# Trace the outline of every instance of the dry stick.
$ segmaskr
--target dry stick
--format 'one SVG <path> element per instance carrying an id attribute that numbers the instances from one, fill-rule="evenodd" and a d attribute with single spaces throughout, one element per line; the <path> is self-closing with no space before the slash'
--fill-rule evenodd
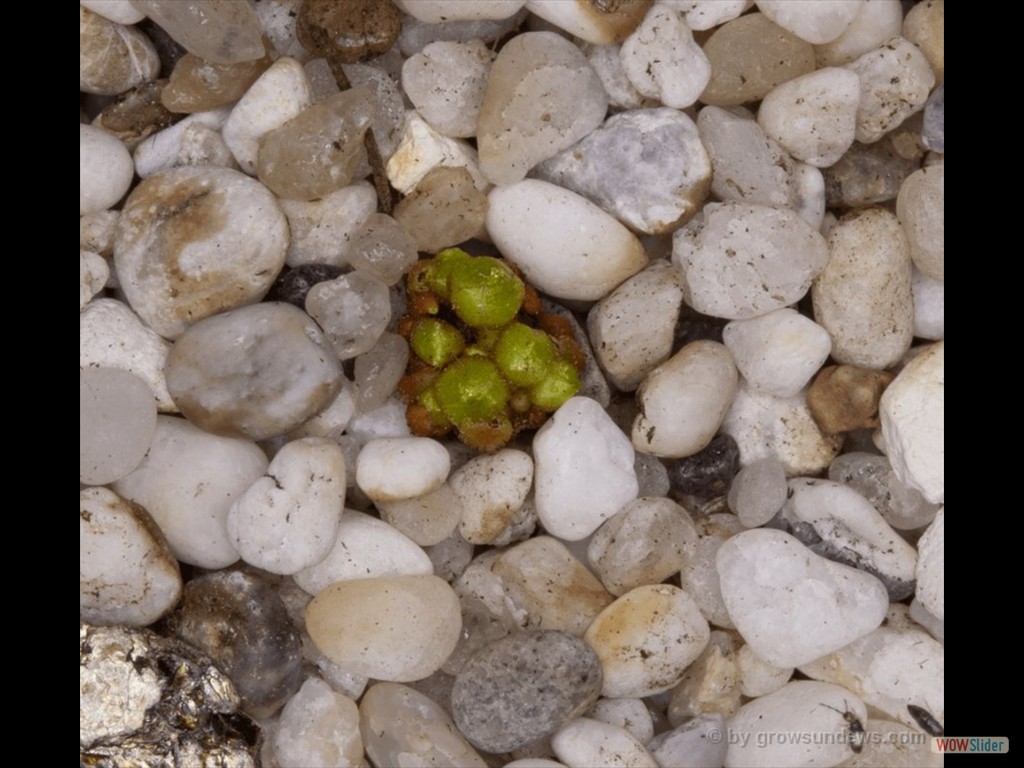
<path id="1" fill-rule="evenodd" d="M 372 127 L 369 127 L 364 135 L 364 145 L 366 149 L 378 198 L 378 211 L 388 215 L 392 213 L 394 205 L 392 190 L 385 172 L 382 157 Z M 325 56 L 331 71 L 339 87 L 343 91 L 351 88 L 351 84 L 344 72 L 341 59 L 327 51 Z"/>

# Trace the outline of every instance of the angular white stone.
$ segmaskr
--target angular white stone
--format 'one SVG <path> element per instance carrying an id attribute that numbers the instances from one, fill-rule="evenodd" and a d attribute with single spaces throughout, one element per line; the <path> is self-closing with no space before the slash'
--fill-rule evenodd
<path id="1" fill-rule="evenodd" d="M 414 109 L 406 113 L 405 123 L 397 149 L 388 160 L 385 168 L 390 184 L 405 195 L 409 195 L 429 172 L 439 166 L 465 168 L 472 177 L 477 188 L 485 192 L 491 185 L 481 172 L 476 150 L 465 141 L 449 138 L 434 129 Z"/>
<path id="2" fill-rule="evenodd" d="M 378 438 L 389 438 L 408 437 L 411 433 L 406 418 L 406 405 L 397 396 L 391 396 L 384 403 L 365 414 L 357 413 L 350 422 L 345 434 L 360 443 L 365 443 Z"/>
<path id="3" fill-rule="evenodd" d="M 796 302 L 806 293 L 813 280 L 825 266 L 829 257 L 825 239 L 793 211 L 738 203 L 710 203 L 692 220 L 673 235 L 673 262 L 682 270 L 684 277 L 684 298 L 690 306 L 702 313 L 730 319 L 743 319 L 760 315 Z"/>
<path id="4" fill-rule="evenodd" d="M 873 576 L 818 556 L 792 536 L 777 530 L 753 529 L 734 536 L 718 550 L 717 563 L 723 597 L 730 616 L 737 629 L 758 656 L 778 667 L 797 666 L 838 649 L 879 627 L 888 606 L 888 596 L 882 583 Z"/>
<path id="5" fill-rule="evenodd" d="M 514 515 L 524 502 L 533 482 L 533 461 L 527 452 L 508 448 L 492 454 L 481 455 L 472 459 L 451 474 L 449 484 L 461 502 L 463 513 L 458 529 L 465 540 L 475 544 L 490 544 L 510 523 Z"/>
<path id="6" fill-rule="evenodd" d="M 923 109 L 935 82 L 935 76 L 925 56 L 917 46 L 898 35 L 890 39 L 874 50 L 864 54 L 846 66 L 860 77 L 861 95 L 857 118 L 856 140 L 863 143 L 872 143 L 900 124 L 908 117 Z"/>
<path id="7" fill-rule="evenodd" d="M 823 168 L 833 165 L 853 144 L 857 121 L 857 112 L 860 99 L 860 82 L 858 77 L 848 69 L 828 67 L 791 80 L 776 87 L 765 96 L 758 111 L 758 121 L 768 136 L 774 139 L 793 156 L 816 167 Z"/>
<path id="8" fill-rule="evenodd" d="M 640 241 L 614 218 L 578 194 L 543 181 L 528 179 L 517 183 L 495 188 L 489 195 L 490 206 L 487 215 L 487 230 L 504 256 L 517 265 L 536 288 L 558 298 L 588 300 L 597 300 L 646 266 L 649 259 Z"/>
<path id="9" fill-rule="evenodd" d="M 551 746 L 559 760 L 570 768 L 589 768 L 596 765 L 605 768 L 658 768 L 658 764 L 639 740 L 622 727 L 581 716 L 571 721 L 556 732 L 551 738 Z"/>
<path id="10" fill-rule="evenodd" d="M 157 525 L 143 508 L 124 499 L 108 489 L 97 487 L 80 491 L 80 619 L 91 624 L 145 626 L 153 623 L 176 604 L 181 594 L 182 582 L 178 565 Z"/>
<path id="11" fill-rule="evenodd" d="M 376 209 L 376 192 L 370 183 L 361 181 L 328 194 L 320 200 L 310 201 L 280 200 L 280 206 L 288 220 L 290 235 L 286 256 L 286 263 L 290 268 L 309 263 L 320 263 L 343 267 L 348 265 L 347 255 L 349 244 L 358 233 L 362 224 Z"/>
<path id="12" fill-rule="evenodd" d="M 109 208 L 119 201 L 129 189 L 134 172 L 132 157 L 121 141 L 111 133 L 89 125 L 80 125 L 80 215 L 97 212 Z"/>
<path id="13" fill-rule="evenodd" d="M 863 701 L 848 690 L 838 685 L 812 681 L 793 681 L 774 692 L 745 704 L 728 722 L 730 738 L 725 764 L 729 768 L 769 768 L 773 766 L 837 766 L 852 755 L 849 730 L 850 726 L 844 716 L 848 711 L 862 724 L 867 718 L 867 710 Z M 819 738 L 787 738 L 782 734 L 813 734 Z"/>
<path id="14" fill-rule="evenodd" d="M 337 528 L 337 534 L 327 555 L 314 564 L 295 573 L 292 577 L 300 587 L 313 596 L 333 583 L 358 579 L 405 575 L 425 575 L 433 573 L 431 561 L 424 551 L 409 538 L 384 521 L 353 509 L 346 509 Z"/>
<path id="15" fill-rule="evenodd" d="M 535 469 L 535 498 L 539 519 L 549 533 L 569 541 L 577 541 L 591 534 L 604 521 L 637 496 L 639 486 L 634 466 L 634 450 L 628 439 L 597 402 L 588 398 L 574 397 L 565 402 L 537 433 L 533 442 Z"/>
<path id="16" fill-rule="evenodd" d="M 330 686 L 318 677 L 309 677 L 280 713 L 277 729 L 273 737 L 274 755 L 280 768 L 307 768 L 314 765 L 357 766 L 364 760 L 358 707 L 351 698 L 332 690 Z"/>
<path id="17" fill-rule="evenodd" d="M 486 19 L 504 19 L 515 15 L 525 4 L 527 0 L 486 0 L 486 2 L 468 2 L 464 0 L 396 0 L 395 4 L 404 11 L 420 21 L 432 24 L 444 22 Z"/>
<path id="18" fill-rule="evenodd" d="M 495 55 L 480 39 L 464 43 L 440 41 L 429 44 L 420 52 L 406 60 L 402 68 L 402 83 L 405 93 L 422 116 L 443 135 L 454 138 L 468 138 L 476 135 L 478 117 L 483 100 L 487 80 Z"/>
<path id="19" fill-rule="evenodd" d="M 678 458 L 690 456 L 704 449 L 716 434 L 738 389 L 739 376 L 731 355 L 725 346 L 717 342 L 701 340 L 690 343 L 668 360 L 657 367 L 645 378 L 636 395 L 640 412 L 632 424 L 631 441 L 636 450 L 665 458 Z"/>
<path id="20" fill-rule="evenodd" d="M 594 703 L 584 716 L 624 728 L 645 745 L 654 736 L 654 726 L 651 714 L 643 700 L 639 698 L 616 698 L 612 699 L 604 698 Z"/>
<path id="21" fill-rule="evenodd" d="M 143 141 L 135 148 L 133 155 L 136 171 L 141 178 L 146 178 L 158 172 L 182 165 L 196 164 L 190 156 L 189 151 L 198 132 L 204 129 L 219 134 L 232 110 L 231 106 L 225 106 L 213 110 L 191 114 L 178 122 L 154 134 Z M 234 164 L 234 158 L 229 152 L 224 165 L 230 166 Z"/>
<path id="22" fill-rule="evenodd" d="M 936 618 L 944 621 L 944 506 L 938 513 L 932 523 L 918 542 L 917 584 L 916 599 Z"/>
<path id="23" fill-rule="evenodd" d="M 375 438 L 364 445 L 357 460 L 356 483 L 372 500 L 393 501 L 411 498 L 428 493 L 438 488 L 447 479 L 451 464 L 450 455 L 441 443 L 430 438 L 420 437 Z"/>
<path id="24" fill-rule="evenodd" d="M 620 54 L 620 45 L 616 44 L 588 46 L 585 50 L 588 60 L 600 79 L 608 95 L 609 106 L 624 109 L 636 109 L 644 105 L 645 97 L 636 90 L 626 75 Z"/>
<path id="25" fill-rule="evenodd" d="M 887 453 L 896 476 L 905 484 L 920 491 L 927 500 L 933 503 L 944 502 L 944 342 L 938 342 L 928 348 L 912 360 L 897 376 L 883 394 L 880 404 L 881 426 Z"/>
<path id="26" fill-rule="evenodd" d="M 80 0 L 80 4 L 91 11 L 119 24 L 135 24 L 146 18 L 145 14 L 135 8 L 129 0 Z"/>
<path id="27" fill-rule="evenodd" d="M 730 322 L 723 330 L 723 342 L 732 354 L 737 367 L 750 388 L 780 397 L 791 397 L 797 395 L 826 361 L 831 349 L 831 340 L 826 330 L 792 308 L 784 308 L 756 318 Z"/>
<path id="28" fill-rule="evenodd" d="M 860 11 L 863 0 L 756 0 L 756 4 L 761 12 L 776 24 L 792 32 L 799 37 L 815 45 L 827 43 L 839 37 L 853 21 Z"/>
<path id="29" fill-rule="evenodd" d="M 682 16 L 671 8 L 661 4 L 655 4 L 648 11 L 642 22 L 623 43 L 620 53 L 625 71 L 631 83 L 642 94 L 659 101 L 666 106 L 681 110 L 694 104 L 709 82 L 711 75 L 711 65 Z"/>
<path id="30" fill-rule="evenodd" d="M 647 6 L 646 2 L 607 4 L 584 2 L 565 3 L 560 0 L 529 0 L 526 4 L 527 10 L 554 25 L 587 42 L 599 44 L 609 44 L 621 41 L 640 21 Z"/>
<path id="31" fill-rule="evenodd" d="M 741 695 L 737 684 L 738 674 L 736 664 L 734 635 L 722 630 L 711 631 L 709 641 L 700 655 L 686 670 L 679 683 L 672 691 L 667 713 L 670 724 L 678 725 L 706 712 L 719 712 L 730 715 L 740 707 Z"/>
<path id="32" fill-rule="evenodd" d="M 729 507 L 747 528 L 759 527 L 770 520 L 781 510 L 786 500 L 788 491 L 784 465 L 774 456 L 769 456 L 752 462 L 743 467 L 733 480 L 727 498 Z"/>
<path id="33" fill-rule="evenodd" d="M 231 505 L 266 469 L 269 462 L 261 449 L 251 441 L 217 436 L 204 432 L 183 419 L 160 416 L 150 451 L 139 467 L 112 486 L 117 493 L 145 507 L 160 527 L 177 559 L 207 569 L 222 568 L 235 562 L 239 556 L 227 533 L 226 518 Z"/>
<path id="34" fill-rule="evenodd" d="M 223 127 L 224 141 L 231 150 L 243 171 L 255 176 L 260 138 L 295 117 L 312 103 L 312 95 L 309 82 L 303 67 L 296 59 L 281 57 L 257 79 L 233 108 Z"/>
<path id="35" fill-rule="evenodd" d="M 252 565 L 272 573 L 289 575 L 318 562 L 327 555 L 334 541 L 344 504 L 346 483 L 344 456 L 337 442 L 323 438 L 304 438 L 289 442 L 277 452 L 264 475 L 249 487 L 232 506 L 227 517 L 227 531 L 242 559 Z"/>
<path id="36" fill-rule="evenodd" d="M 857 14 L 841 35 L 830 42 L 815 47 L 815 57 L 819 67 L 841 66 L 851 61 L 884 43 L 887 39 L 900 34 L 903 24 L 903 10 L 900 0 L 869 0 L 862 4 Z"/>

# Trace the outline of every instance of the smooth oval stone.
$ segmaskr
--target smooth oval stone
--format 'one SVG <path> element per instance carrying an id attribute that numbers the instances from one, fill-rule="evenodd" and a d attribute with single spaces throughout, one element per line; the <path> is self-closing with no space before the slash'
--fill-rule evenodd
<path id="1" fill-rule="evenodd" d="M 356 765 L 364 759 L 359 713 L 356 703 L 349 697 L 333 691 L 329 685 L 317 677 L 310 677 L 282 710 L 277 730 L 273 737 L 274 753 L 280 768 L 306 768 L 313 765 Z"/>
<path id="2" fill-rule="evenodd" d="M 934 616 L 940 620 L 944 620 L 944 506 L 936 514 L 932 523 L 918 542 L 918 559 L 916 573 L 917 584 L 915 598 Z"/>
<path id="3" fill-rule="evenodd" d="M 417 245 L 400 220 L 380 213 L 370 213 L 352 238 L 349 249 L 349 261 L 354 268 L 390 286 L 397 283 L 417 260 Z M 465 173 L 464 169 L 443 169 L 448 171 Z"/>
<path id="4" fill-rule="evenodd" d="M 143 506 L 160 526 L 178 560 L 207 569 L 222 568 L 235 562 L 239 556 L 227 533 L 226 518 L 231 504 L 253 482 L 263 474 L 268 465 L 267 457 L 259 447 L 250 441 L 212 435 L 179 418 L 159 415 L 152 445 L 139 467 L 112 485 L 113 489 L 122 496 Z"/>
<path id="5" fill-rule="evenodd" d="M 375 0 L 350 0 L 341 4 L 326 0 L 310 0 L 298 8 L 297 37 L 305 49 L 327 56 L 331 56 L 349 64 L 385 53 L 393 44 L 397 38 L 401 24 L 400 14 L 393 2 L 379 2 Z"/>
<path id="6" fill-rule="evenodd" d="M 824 433 L 832 434 L 857 429 L 875 428 L 879 426 L 878 411 L 880 397 L 884 390 L 893 379 L 894 375 L 885 371 L 843 365 L 825 367 L 811 384 L 806 393 L 807 403 L 815 420 Z"/>
<path id="7" fill-rule="evenodd" d="M 911 285 L 912 271 L 907 239 L 895 215 L 879 207 L 857 210 L 845 216 L 829 232 L 829 262 L 816 280 L 812 292 L 815 320 L 828 331 L 832 341 L 831 355 L 838 362 L 866 368 L 883 369 L 896 364 L 909 348 L 913 337 L 913 299 Z"/>
<path id="8" fill-rule="evenodd" d="M 114 22 L 80 6 L 80 90 L 89 93 L 104 95 L 116 95 L 157 77 L 160 69 L 159 57 L 151 41 L 140 31 L 133 27 Z"/>
<path id="9" fill-rule="evenodd" d="M 461 731 L 477 748 L 490 752 L 511 751 L 550 734 L 588 708 L 599 697 L 602 681 L 601 666 L 593 650 L 579 638 L 553 629 L 517 633 L 491 644 L 475 654 L 454 679 L 451 696 L 453 718 Z"/>
<path id="10" fill-rule="evenodd" d="M 235 570 L 204 574 L 186 583 L 181 605 L 167 620 L 168 628 L 174 635 L 209 655 L 235 684 L 245 709 L 255 717 L 266 717 L 277 711 L 300 687 L 302 680 L 302 653 L 300 636 L 275 588 L 264 577 Z"/>
<path id="11" fill-rule="evenodd" d="M 693 718 L 686 723 L 669 731 L 665 731 L 648 741 L 646 745 L 659 766 L 691 764 L 705 766 L 723 766 L 728 744 L 721 736 L 726 733 L 725 718 L 720 713 L 706 713 Z"/>
<path id="12" fill-rule="evenodd" d="M 119 201 L 129 189 L 134 172 L 134 166 L 131 156 L 120 140 L 106 131 L 87 125 L 80 125 L 80 215 L 101 211 L 111 207 Z"/>
<path id="13" fill-rule="evenodd" d="M 259 440 L 280 435 L 299 426 L 329 405 L 341 388 L 341 367 L 320 330 L 309 316 L 289 304 L 271 302 L 259 304 L 207 318 L 190 327 L 171 349 L 166 370 L 169 391 L 184 415 L 200 427 L 213 433 Z"/>
<path id="14" fill-rule="evenodd" d="M 631 2 L 602 2 L 598 0 L 585 0 L 573 3 L 565 3 L 560 0 L 527 0 L 526 7 L 530 12 L 577 37 L 594 44 L 612 44 L 622 41 L 639 24 L 650 4 L 650 0 L 638 0 Z"/>
<path id="15" fill-rule="evenodd" d="M 533 461 L 529 454 L 519 450 L 508 448 L 494 453 L 475 457 L 453 472 L 448 482 L 461 502 L 463 512 L 459 527 L 461 535 L 468 541 L 475 544 L 487 544 L 493 542 L 511 523 L 515 514 L 523 504 L 533 484 Z"/>
<path id="16" fill-rule="evenodd" d="M 171 37 L 189 52 L 215 63 L 227 64 L 258 59 L 265 55 L 265 48 L 261 38 L 263 28 L 252 5 L 220 2 L 216 0 L 194 0 L 188 3 L 168 2 L 164 0 L 133 0 L 133 5 L 152 19 Z"/>
<path id="17" fill-rule="evenodd" d="M 414 262 L 416 250 L 434 253 L 478 236 L 484 231 L 488 201 L 486 195 L 478 189 L 469 171 L 463 167 L 438 166 L 425 175 L 414 191 L 400 202 L 394 209 L 394 217 L 414 243 L 412 253 Z"/>
<path id="18" fill-rule="evenodd" d="M 488 765 L 459 732 L 451 718 L 442 706 L 418 691 L 404 685 L 384 682 L 374 684 L 366 693 L 360 703 L 360 728 L 368 757 L 377 766 L 399 766 L 408 760 L 412 765 L 433 766 L 458 766 L 462 768 L 487 768 Z"/>
<path id="19" fill-rule="evenodd" d="M 374 438 L 365 444 L 359 454 L 356 472 L 356 483 L 374 501 L 395 501 L 417 497 L 435 490 L 447 479 L 451 465 L 450 455 L 441 443 L 431 438 L 421 437 Z"/>
<path id="20" fill-rule="evenodd" d="M 402 86 L 409 99 L 424 118 L 441 133 L 452 138 L 468 138 L 476 135 L 478 119 L 491 66 L 496 55 L 480 39 L 464 43 L 441 41 L 433 42 L 406 60 L 402 67 Z"/>
<path id="21" fill-rule="evenodd" d="M 778 667 L 797 666 L 836 650 L 865 635 L 880 625 L 890 602 L 884 585 L 874 576 L 816 555 L 795 538 L 778 530 L 752 529 L 734 536 L 723 544 L 716 557 L 723 598 L 729 614 L 737 629 L 758 656 Z"/>
<path id="22" fill-rule="evenodd" d="M 496 188 L 489 195 L 490 207 L 487 214 L 487 230 L 504 256 L 517 265 L 536 288 L 558 298 L 588 300 L 598 300 L 647 265 L 649 259 L 640 241 L 614 218 L 580 195 L 552 184 L 538 180 L 529 179 Z M 531 222 L 529 227 L 522 227 L 525 221 Z"/>
<path id="23" fill-rule="evenodd" d="M 423 679 L 438 670 L 454 649 L 460 635 L 462 623 L 459 600 L 450 586 L 434 575 L 380 577 L 334 583 L 317 594 L 306 608 L 306 626 L 316 646 L 332 661 L 353 672 L 380 680 L 403 682 Z"/>
<path id="24" fill-rule="evenodd" d="M 697 311 L 716 317 L 743 319 L 758 316 L 794 303 L 804 296 L 829 259 L 828 248 L 824 238 L 793 211 L 738 203 L 712 203 L 706 205 L 700 214 L 673 235 L 673 262 L 682 270 L 684 278 L 684 300 Z"/>
<path id="25" fill-rule="evenodd" d="M 104 485 L 118 480 L 133 470 L 142 461 L 152 442 L 156 426 L 157 408 L 153 393 L 142 379 L 130 372 L 111 368 L 86 367 L 80 371 L 80 482 L 91 485 Z"/>
<path id="26" fill-rule="evenodd" d="M 391 318 L 391 307 L 388 286 L 379 280 L 359 271 L 352 271 L 332 280 L 320 282 L 312 287 L 307 295 L 305 306 L 307 313 L 318 322 L 339 359 L 346 360 L 367 352 L 383 334 Z"/>
<path id="27" fill-rule="evenodd" d="M 216 64 L 187 52 L 176 63 L 169 80 L 160 95 L 161 102 L 170 112 L 183 113 L 201 112 L 232 104 L 240 99 L 251 85 L 272 64 L 268 57 L 232 64 Z"/>
<path id="28" fill-rule="evenodd" d="M 444 483 L 435 490 L 412 498 L 395 501 L 387 501 L 379 500 L 374 502 L 382 519 L 421 546 L 435 545 L 453 535 L 458 535 L 458 527 L 462 514 L 461 501 L 448 484 Z"/>
<path id="29" fill-rule="evenodd" d="M 766 662 L 755 654 L 749 645 L 743 644 L 736 654 L 736 665 L 739 676 L 739 684 L 742 694 L 749 697 L 758 697 L 774 692 L 788 682 L 794 672 L 793 668 L 776 667 Z"/>
<path id="30" fill-rule="evenodd" d="M 114 262 L 121 287 L 133 309 L 153 329 L 167 338 L 177 338 L 190 324 L 215 313 L 260 300 L 269 289 L 283 265 L 288 241 L 288 224 L 273 195 L 264 186 L 237 171 L 209 166 L 180 168 L 156 174 L 141 182 L 130 194 L 123 209 L 114 246 Z"/>
<path id="31" fill-rule="evenodd" d="M 624 728 L 587 717 L 580 717 L 572 721 L 557 732 L 551 739 L 552 748 L 558 758 L 571 768 L 582 768 L 599 765 L 603 768 L 658 768 L 658 764 L 642 743 Z"/>
<path id="32" fill-rule="evenodd" d="M 918 269 L 927 276 L 939 281 L 944 281 L 944 163 L 939 163 L 916 171 L 904 180 L 897 197 L 896 212 L 909 242 L 911 258 Z"/>
<path id="33" fill-rule="evenodd" d="M 815 56 L 820 67 L 833 66 L 840 66 L 877 47 L 893 36 L 899 35 L 903 26 L 903 9 L 899 0 L 871 0 L 862 4 L 857 14 L 840 36 L 828 43 L 815 46 Z"/>
<path id="34" fill-rule="evenodd" d="M 80 309 L 84 309 L 90 300 L 105 288 L 110 275 L 109 268 L 105 259 L 97 253 L 81 250 L 80 255 Z"/>
<path id="35" fill-rule="evenodd" d="M 803 39 L 816 45 L 827 43 L 839 37 L 853 21 L 859 12 L 864 0 L 800 0 L 796 2 L 789 0 L 758 0 L 757 4 L 760 11 L 777 24 L 789 30 Z"/>
<path id="36" fill-rule="evenodd" d="M 607 97 L 601 82 L 585 57 L 576 46 L 553 32 L 526 32 L 515 37 L 503 47 L 491 68 L 477 126 L 477 137 L 481 170 L 490 181 L 497 184 L 509 184 L 522 180 L 533 166 L 572 144 L 595 129 L 604 118 L 607 107 Z"/>
<path id="37" fill-rule="evenodd" d="M 128 25 L 135 24 L 146 18 L 145 14 L 135 8 L 129 0 L 82 0 L 80 4 L 89 10 L 117 23 Z"/>
<path id="38" fill-rule="evenodd" d="M 654 734 L 654 724 L 652 715 L 644 701 L 638 698 L 623 698 L 609 699 L 605 698 L 598 701 L 587 710 L 586 716 L 607 723 L 619 726 L 625 729 L 643 743 L 650 741 Z"/>
<path id="39" fill-rule="evenodd" d="M 728 493 L 728 505 L 747 529 L 759 527 L 770 520 L 780 511 L 786 500 L 788 489 L 783 465 L 774 455 L 751 462 L 741 469 L 734 479 Z"/>
<path id="40" fill-rule="evenodd" d="M 600 613 L 583 636 L 600 658 L 603 675 L 602 695 L 609 697 L 642 697 L 666 691 L 678 683 L 689 665 L 698 658 L 710 639 L 710 630 L 696 603 L 683 589 L 667 584 L 652 584 L 635 588 L 620 597 Z"/>
<path id="41" fill-rule="evenodd" d="M 106 488 L 88 488 L 80 491 L 80 619 L 93 625 L 113 625 L 146 626 L 153 623 L 174 606 L 181 595 L 182 583 L 179 566 L 159 528 L 144 508 L 125 499 Z"/>
<path id="42" fill-rule="evenodd" d="M 909 9 L 903 21 L 902 35 L 921 50 L 927 58 L 939 84 L 944 83 L 944 0 L 931 0 L 916 5 Z M 892 34 L 901 34 L 897 31 Z"/>

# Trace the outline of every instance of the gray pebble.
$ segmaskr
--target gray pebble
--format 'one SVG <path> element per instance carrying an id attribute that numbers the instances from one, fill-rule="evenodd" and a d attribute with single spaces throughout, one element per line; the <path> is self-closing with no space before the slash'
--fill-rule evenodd
<path id="1" fill-rule="evenodd" d="M 926 103 L 924 113 L 924 121 L 922 133 L 922 142 L 929 149 L 936 152 L 944 153 L 944 84 L 938 87 L 931 95 Z"/>

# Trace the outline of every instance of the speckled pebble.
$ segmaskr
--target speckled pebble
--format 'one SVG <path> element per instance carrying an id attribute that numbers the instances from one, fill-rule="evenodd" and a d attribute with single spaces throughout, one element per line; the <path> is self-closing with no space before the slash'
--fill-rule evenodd
<path id="1" fill-rule="evenodd" d="M 736 441 L 727 434 L 717 434 L 702 450 L 684 458 L 673 459 L 666 462 L 668 479 L 673 493 L 682 496 L 693 496 L 703 500 L 714 498 L 727 492 L 740 467 L 740 452 Z"/>
<path id="2" fill-rule="evenodd" d="M 833 434 L 856 429 L 875 428 L 879 426 L 878 408 L 882 393 L 894 378 L 893 374 L 883 371 L 842 365 L 825 367 L 815 378 L 806 393 L 807 404 L 816 422 L 825 434 Z"/>
<path id="3" fill-rule="evenodd" d="M 459 527 L 460 534 L 468 541 L 475 544 L 485 544 L 493 542 L 508 526 L 523 503 L 533 484 L 533 461 L 529 454 L 519 450 L 508 448 L 493 453 L 474 457 L 452 473 L 448 483 L 461 502 L 463 512 Z"/>
<path id="4" fill-rule="evenodd" d="M 80 215 L 97 212 L 109 208 L 119 201 L 128 190 L 133 178 L 134 168 L 131 156 L 120 140 L 109 132 L 87 125 L 80 125 Z"/>
<path id="5" fill-rule="evenodd" d="M 601 667 L 593 650 L 579 638 L 555 630 L 540 630 L 514 634 L 487 647 L 473 656 L 456 677 L 452 690 L 452 710 L 455 721 L 464 735 L 478 748 L 490 752 L 504 752 L 516 749 L 551 733 L 587 709 L 599 696 L 602 680 Z"/>
<path id="6" fill-rule="evenodd" d="M 424 437 L 408 437 L 404 438 L 382 438 L 371 440 L 365 444 L 359 454 L 356 473 L 356 483 L 374 501 L 394 501 L 421 496 L 437 489 L 447 479 L 451 465 L 450 456 L 441 443 L 433 439 Z"/>
<path id="7" fill-rule="evenodd" d="M 89 93 L 105 95 L 114 95 L 122 93 L 141 83 L 155 78 L 159 74 L 160 61 L 152 42 L 138 29 L 107 19 L 80 5 L 80 90 Z"/>
<path id="8" fill-rule="evenodd" d="M 650 7 L 641 23 L 623 42 L 620 53 L 625 73 L 637 91 L 646 96 L 659 101 L 667 107 L 683 109 L 694 104 L 708 84 L 712 71 L 708 58 L 694 39 L 692 32 L 681 14 L 666 4 L 655 4 Z"/>

